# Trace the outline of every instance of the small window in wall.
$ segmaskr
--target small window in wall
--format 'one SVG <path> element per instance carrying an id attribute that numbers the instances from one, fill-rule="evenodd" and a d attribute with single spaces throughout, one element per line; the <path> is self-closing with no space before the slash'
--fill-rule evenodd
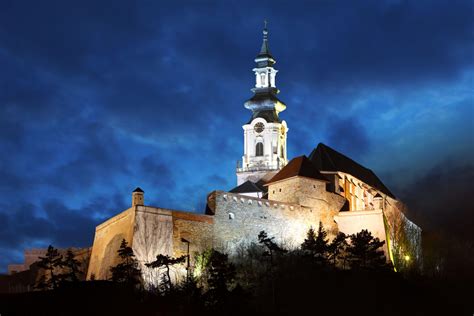
<path id="1" fill-rule="evenodd" d="M 260 142 L 256 144 L 256 156 L 263 156 L 263 143 Z"/>
<path id="2" fill-rule="evenodd" d="M 230 212 L 229 214 L 228 212 L 229 219 L 232 220 L 236 217 L 235 216 L 234 213 Z"/>
<path id="3" fill-rule="evenodd" d="M 273 194 L 275 194 L 275 190 L 273 190 Z"/>
<path id="4" fill-rule="evenodd" d="M 279 191 L 280 192 L 283 190 L 280 188 Z"/>
<path id="5" fill-rule="evenodd" d="M 262 86 L 266 86 L 265 73 L 262 73 L 260 74 L 261 78 L 261 84 Z"/>

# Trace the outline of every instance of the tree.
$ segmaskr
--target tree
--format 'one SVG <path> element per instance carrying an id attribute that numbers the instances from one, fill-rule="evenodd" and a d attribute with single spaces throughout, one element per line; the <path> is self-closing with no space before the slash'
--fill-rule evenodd
<path id="1" fill-rule="evenodd" d="M 37 288 L 46 289 L 56 289 L 59 285 L 60 278 L 59 274 L 54 273 L 56 270 L 63 267 L 63 258 L 60 254 L 58 250 L 51 245 L 49 245 L 46 253 L 44 257 L 39 257 L 40 261 L 39 261 L 37 266 L 45 270 L 45 274 L 41 278 L 38 284 L 37 283 Z M 47 273 L 49 272 L 49 278 Z"/>
<path id="2" fill-rule="evenodd" d="M 347 249 L 349 256 L 349 261 L 351 268 L 357 269 L 362 268 L 370 268 L 375 269 L 380 268 L 386 266 L 386 259 L 383 250 L 379 249 L 385 244 L 385 241 L 381 241 L 377 238 L 374 238 L 368 230 L 362 230 L 361 232 L 354 234 L 350 236 L 351 243 Z"/>
<path id="3" fill-rule="evenodd" d="M 160 254 L 156 256 L 156 260 L 150 263 L 145 264 L 147 267 L 152 268 L 162 268 L 164 267 L 166 269 L 164 274 L 163 275 L 162 284 L 165 291 L 168 291 L 173 289 L 170 273 L 170 268 L 171 266 L 185 262 L 185 261 L 187 257 L 186 255 L 175 258 L 165 255 Z"/>
<path id="4" fill-rule="evenodd" d="M 206 295 L 209 305 L 214 306 L 224 303 L 229 293 L 229 285 L 234 281 L 236 273 L 235 268 L 233 264 L 229 262 L 227 254 L 219 252 L 219 251 L 212 249 L 209 259 L 208 267 L 209 275 L 208 281 L 209 289 Z"/>
<path id="5" fill-rule="evenodd" d="M 233 264 L 228 261 L 228 255 L 213 249 L 210 256 L 209 263 L 209 278 L 208 282 L 210 290 L 215 290 L 222 291 L 227 290 L 227 286 L 234 280 L 235 276 L 235 268 Z"/>
<path id="6" fill-rule="evenodd" d="M 323 264 L 327 262 L 329 249 L 328 246 L 327 232 L 325 230 L 321 222 L 319 222 L 319 226 L 317 234 L 315 234 L 314 230 L 311 228 L 308 230 L 307 237 L 301 246 L 302 250 L 310 254 L 315 260 L 319 264 Z"/>
<path id="7" fill-rule="evenodd" d="M 201 252 L 195 253 L 194 257 L 194 261 L 193 278 L 195 278 L 199 283 L 200 287 L 202 287 L 205 285 L 202 283 L 207 282 L 207 281 L 209 277 L 209 270 L 208 272 L 210 258 L 214 250 L 214 249 L 210 248 L 206 249 Z"/>
<path id="8" fill-rule="evenodd" d="M 75 257 L 74 253 L 70 250 L 68 250 L 66 254 L 66 256 L 63 262 L 64 267 L 68 268 L 68 272 L 62 275 L 62 280 L 66 281 L 75 282 L 79 281 L 78 274 L 82 273 L 81 272 L 79 268 L 80 267 L 80 263 L 79 261 L 75 259 Z"/>
<path id="9" fill-rule="evenodd" d="M 312 251 L 315 249 L 316 245 L 316 234 L 313 228 L 311 226 L 309 230 L 308 230 L 306 239 L 304 241 L 301 246 L 301 249 L 305 251 Z"/>
<path id="10" fill-rule="evenodd" d="M 138 267 L 138 263 L 133 252 L 132 248 L 128 246 L 128 244 L 125 239 L 123 239 L 120 246 L 119 250 L 117 251 L 121 261 L 120 263 L 110 269 L 112 276 L 112 281 L 126 284 L 134 286 L 140 283 L 141 272 Z"/>
<path id="11" fill-rule="evenodd" d="M 265 231 L 261 231 L 258 236 L 259 243 L 263 245 L 266 249 L 262 255 L 270 257 L 270 263 L 269 276 L 271 281 L 272 293 L 273 306 L 276 306 L 277 303 L 276 300 L 275 277 L 274 272 L 274 254 L 282 254 L 287 252 L 286 250 L 277 245 L 274 241 L 274 237 L 269 238 Z"/>
<path id="12" fill-rule="evenodd" d="M 343 232 L 339 232 L 337 235 L 328 246 L 329 252 L 329 258 L 332 262 L 333 266 L 337 266 L 336 265 L 339 259 L 340 254 L 343 254 L 346 250 L 348 244 L 346 240 L 348 238 Z M 342 267 L 345 268 L 345 259 L 344 257 L 344 262 Z"/>
<path id="13" fill-rule="evenodd" d="M 279 246 L 274 242 L 274 237 L 269 238 L 267 234 L 265 231 L 261 231 L 258 236 L 259 243 L 263 245 L 266 249 L 264 253 L 265 256 L 269 256 L 271 264 L 273 265 L 273 261 L 274 255 L 275 253 L 280 254 L 286 253 L 287 251 Z"/>

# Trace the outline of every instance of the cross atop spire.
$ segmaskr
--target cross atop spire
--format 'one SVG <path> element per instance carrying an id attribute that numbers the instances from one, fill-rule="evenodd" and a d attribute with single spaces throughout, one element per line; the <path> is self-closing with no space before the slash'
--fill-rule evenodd
<path id="1" fill-rule="evenodd" d="M 265 62 L 266 64 L 271 65 L 275 63 L 275 61 L 269 50 L 268 37 L 268 32 L 269 34 L 267 27 L 268 22 L 265 18 L 264 23 L 263 36 L 263 40 L 261 48 L 261 49 L 258 56 L 257 56 L 255 60 L 257 63 L 261 62 Z"/>

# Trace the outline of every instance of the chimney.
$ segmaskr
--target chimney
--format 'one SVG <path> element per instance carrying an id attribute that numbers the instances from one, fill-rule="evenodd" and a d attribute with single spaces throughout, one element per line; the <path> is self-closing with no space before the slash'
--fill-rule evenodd
<path id="1" fill-rule="evenodd" d="M 144 191 L 139 187 L 138 187 L 133 191 L 132 196 L 132 207 L 137 206 L 143 206 L 144 204 Z"/>

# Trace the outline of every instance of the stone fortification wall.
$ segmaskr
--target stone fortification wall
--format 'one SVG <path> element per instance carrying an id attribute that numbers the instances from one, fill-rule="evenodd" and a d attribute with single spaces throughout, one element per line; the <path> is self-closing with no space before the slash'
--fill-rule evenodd
<path id="1" fill-rule="evenodd" d="M 133 234 L 135 212 L 135 208 L 130 208 L 115 216 L 96 227 L 94 241 L 87 276 L 88 281 L 93 277 L 96 279 L 106 279 L 110 278 L 110 267 L 116 265 L 118 262 L 117 250 L 119 249 L 122 239 L 124 239 L 130 244 L 132 240 Z"/>
<path id="2" fill-rule="evenodd" d="M 158 254 L 168 255 L 172 257 L 178 257 L 187 254 L 187 244 L 181 241 L 182 237 L 190 242 L 190 254 L 210 247 L 213 243 L 208 239 L 212 237 L 212 218 L 211 216 L 146 206 L 137 206 L 135 218 L 134 233 L 132 244 L 133 249 L 142 271 L 142 276 L 146 286 L 157 286 L 162 270 L 147 268 L 145 264 L 154 261 Z M 186 272 L 183 265 L 172 268 L 171 275 L 174 282 L 185 276 Z"/>
<path id="3" fill-rule="evenodd" d="M 344 205 L 346 199 L 338 194 L 326 191 L 326 182 L 303 177 L 295 177 L 269 184 L 269 200 L 298 204 L 319 212 L 320 219 L 324 226 L 331 236 L 337 234 L 338 229 L 336 224 L 333 219 L 339 212 Z"/>
<path id="4" fill-rule="evenodd" d="M 219 191 L 214 191 L 211 199 L 215 200 L 214 231 L 215 240 L 214 241 L 215 246 L 231 253 L 238 250 L 240 246 L 244 246 L 257 241 L 258 233 L 263 230 L 267 232 L 269 236 L 275 237 L 276 241 L 290 247 L 297 247 L 303 242 L 310 227 L 317 228 L 321 220 L 326 228 L 334 225 L 332 216 L 327 213 L 327 207 L 319 207 L 312 208 L 296 204 L 255 198 Z"/>
<path id="5" fill-rule="evenodd" d="M 141 268 L 144 281 L 147 286 L 156 284 L 162 271 L 147 268 L 145 264 L 154 261 L 159 254 L 175 257 L 187 254 L 187 245 L 180 240 L 185 237 L 190 243 L 190 253 L 212 246 L 212 216 L 196 214 L 148 206 L 137 205 L 108 220 L 97 227 L 89 266 L 88 279 L 93 275 L 97 279 L 107 279 L 111 277 L 110 268 L 119 263 L 118 251 L 122 239 L 125 239 L 132 248 Z M 178 271 L 173 271 L 173 278 L 177 278 L 181 275 L 186 275 Z"/>
<path id="6" fill-rule="evenodd" d="M 269 199 L 272 200 L 298 204 L 306 206 L 311 206 L 326 200 L 326 182 L 311 179 L 303 177 L 297 176 L 269 184 Z"/>
<path id="7" fill-rule="evenodd" d="M 213 226 L 214 220 L 213 216 L 191 213 L 177 211 L 173 211 L 173 255 L 177 257 L 183 255 L 187 255 L 187 244 L 181 240 L 183 238 L 189 242 L 190 246 L 190 254 L 201 251 L 205 249 L 211 248 L 214 244 Z"/>
<path id="8" fill-rule="evenodd" d="M 39 257 L 43 257 L 47 252 L 47 248 L 35 248 L 31 249 L 24 249 L 24 263 L 20 264 L 14 264 L 8 265 L 8 274 L 16 273 L 28 270 L 32 264 L 40 260 Z M 63 248 L 57 249 L 61 255 L 65 256 L 68 250 L 70 250 L 74 253 L 75 259 L 79 261 L 80 265 L 80 269 L 86 274 L 88 266 L 91 250 L 91 248 L 78 248 L 72 247 L 70 248 Z"/>
<path id="9" fill-rule="evenodd" d="M 159 272 L 155 269 L 147 268 L 144 264 L 154 261 L 158 254 L 173 256 L 173 230 L 172 211 L 159 208 L 144 206 L 137 206 L 134 216 L 134 221 L 133 238 L 131 241 L 131 245 L 140 267 L 145 284 L 154 284 L 159 278 Z"/>
<path id="10" fill-rule="evenodd" d="M 378 238 L 382 241 L 386 240 L 386 230 L 385 230 L 383 214 L 382 210 L 369 210 L 367 211 L 359 211 L 341 212 L 335 217 L 339 230 L 347 235 L 349 235 L 357 233 L 364 229 L 368 230 L 373 234 L 371 235 Z M 389 254 L 386 242 L 383 247 L 384 252 L 388 260 L 389 258 Z"/>

